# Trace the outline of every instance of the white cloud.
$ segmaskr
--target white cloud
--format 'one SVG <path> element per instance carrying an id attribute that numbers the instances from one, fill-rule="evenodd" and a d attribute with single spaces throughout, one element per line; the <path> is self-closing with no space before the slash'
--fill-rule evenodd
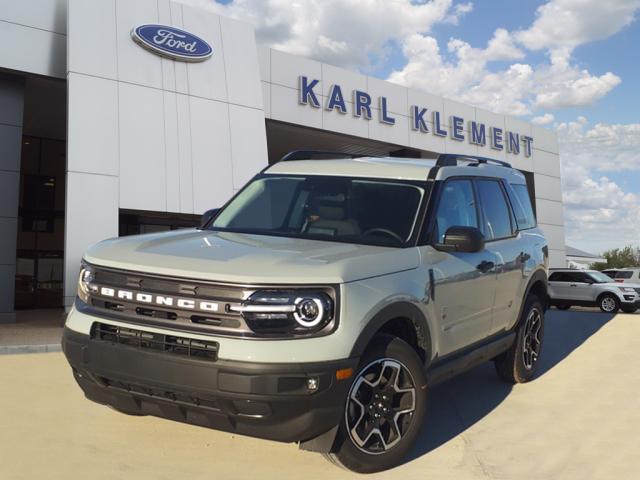
<path id="1" fill-rule="evenodd" d="M 599 123 L 592 127 L 584 117 L 579 117 L 576 122 L 562 123 L 557 126 L 560 143 L 567 243 L 596 251 L 632 244 L 636 245 L 640 244 L 640 195 L 636 192 L 629 192 L 604 174 L 608 171 L 640 171 L 640 124 L 609 124 Z"/>
<path id="2" fill-rule="evenodd" d="M 599 123 L 590 128 L 585 117 L 581 117 L 575 122 L 559 123 L 557 130 L 561 146 L 561 155 L 563 159 L 586 168 L 603 172 L 626 170 L 640 171 L 640 123 L 630 124 L 615 124 Z"/>
<path id="3" fill-rule="evenodd" d="M 300 1 L 280 0 L 237 0 L 225 5 L 209 0 L 182 0 L 183 2 L 207 7 L 221 14 L 246 21 L 255 26 L 257 41 L 283 51 L 316 59 L 347 68 L 362 69 L 386 59 L 389 53 L 389 41 L 400 41 L 417 32 L 427 33 L 435 23 L 457 23 L 459 17 L 473 10 L 471 2 L 453 5 L 453 0 L 437 0 L 418 2 L 407 0 L 312 0 Z"/>
<path id="4" fill-rule="evenodd" d="M 540 116 L 537 116 L 531 119 L 531 122 L 534 124 L 543 126 L 544 125 L 548 125 L 552 123 L 555 119 L 554 115 L 549 113 L 546 113 Z"/>
<path id="5" fill-rule="evenodd" d="M 606 38 L 618 32 L 633 21 L 635 12 L 640 6 L 640 0 L 552 0 L 537 8 L 536 19 L 530 28 L 516 32 L 516 36 L 521 43 L 531 50 L 550 49 L 548 50 L 571 49 L 589 42 Z"/>

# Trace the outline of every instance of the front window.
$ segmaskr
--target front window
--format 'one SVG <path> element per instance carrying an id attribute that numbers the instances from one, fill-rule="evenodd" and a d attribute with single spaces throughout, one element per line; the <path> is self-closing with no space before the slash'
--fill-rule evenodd
<path id="1" fill-rule="evenodd" d="M 413 233 L 424 191 L 421 185 L 407 182 L 340 177 L 316 176 L 277 176 L 265 175 L 254 180 L 221 211 L 210 226 L 210 230 L 325 240 L 386 246 L 403 246 Z"/>

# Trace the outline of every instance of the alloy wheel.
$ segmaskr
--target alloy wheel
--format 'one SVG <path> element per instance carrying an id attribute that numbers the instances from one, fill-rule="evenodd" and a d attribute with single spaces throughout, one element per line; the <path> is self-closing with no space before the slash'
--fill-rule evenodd
<path id="1" fill-rule="evenodd" d="M 530 311 L 525 323 L 522 356 L 523 354 L 523 362 L 526 369 L 532 370 L 540 355 L 542 341 L 540 337 L 540 333 L 542 328 L 542 314 L 536 307 Z"/>
<path id="2" fill-rule="evenodd" d="M 608 296 L 602 299 L 601 303 L 602 309 L 606 312 L 612 312 L 615 310 L 616 304 L 615 300 L 612 297 Z"/>
<path id="3" fill-rule="evenodd" d="M 345 412 L 345 420 L 349 436 L 356 447 L 365 453 L 375 455 L 384 453 L 394 447 L 405 435 L 411 424 L 416 406 L 416 389 L 414 380 L 408 368 L 398 360 L 382 357 L 363 368 L 350 389 Z"/>

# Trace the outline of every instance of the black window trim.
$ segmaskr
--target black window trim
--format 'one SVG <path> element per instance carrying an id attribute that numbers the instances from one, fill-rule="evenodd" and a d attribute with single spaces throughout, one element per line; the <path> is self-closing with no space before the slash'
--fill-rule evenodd
<path id="1" fill-rule="evenodd" d="M 508 201 L 513 213 L 515 219 L 515 223 L 518 231 L 524 231 L 533 229 L 538 227 L 538 222 L 536 212 L 531 204 L 531 208 L 533 215 L 534 224 L 530 227 L 525 228 L 521 228 L 519 224 L 515 215 L 515 209 L 512 202 L 511 196 L 509 192 L 513 193 L 515 199 L 518 199 L 514 186 L 517 185 L 525 187 L 527 189 L 527 193 L 529 196 L 528 190 L 528 186 L 525 184 L 513 184 L 503 179 Z M 528 200 L 532 203 L 531 199 Z"/>
<path id="2" fill-rule="evenodd" d="M 509 214 L 509 218 L 511 227 L 511 235 L 490 239 L 485 239 L 485 244 L 503 240 L 516 238 L 520 231 L 518 228 L 514 212 L 506 191 L 504 183 L 506 180 L 502 178 L 490 177 L 473 177 L 474 181 L 474 188 L 476 182 L 483 181 L 493 181 L 498 183 L 502 192 Z M 482 216 L 482 221 L 481 223 L 484 227 L 484 209 L 478 194 L 477 195 L 476 202 Z"/>

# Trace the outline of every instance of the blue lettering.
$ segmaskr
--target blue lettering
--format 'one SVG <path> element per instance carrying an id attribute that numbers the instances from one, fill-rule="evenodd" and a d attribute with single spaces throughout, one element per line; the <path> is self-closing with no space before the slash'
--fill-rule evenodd
<path id="1" fill-rule="evenodd" d="M 530 157 L 532 153 L 532 144 L 533 138 L 528 136 L 523 135 L 521 138 L 524 144 L 524 153 L 526 157 Z"/>
<path id="2" fill-rule="evenodd" d="M 346 103 L 345 103 L 341 88 L 339 85 L 333 85 L 330 90 L 328 99 L 326 109 L 330 111 L 337 108 L 340 113 L 345 114 L 347 113 Z"/>
<path id="3" fill-rule="evenodd" d="M 463 118 L 455 116 L 451 116 L 451 137 L 455 140 L 460 141 L 464 141 L 463 126 L 463 122 L 464 122 Z"/>
<path id="4" fill-rule="evenodd" d="M 483 123 L 479 123 L 475 121 L 471 121 L 469 127 L 471 135 L 470 143 L 482 146 L 486 145 L 486 135 L 485 126 Z"/>
<path id="5" fill-rule="evenodd" d="M 520 145 L 519 134 L 511 132 L 507 132 L 507 151 L 516 155 L 520 153 Z"/>
<path id="6" fill-rule="evenodd" d="M 441 127 L 440 116 L 440 112 L 436 111 L 433 112 L 434 134 L 436 135 L 445 137 L 446 135 L 447 137 L 447 131 L 445 130 Z"/>
<path id="7" fill-rule="evenodd" d="M 501 128 L 493 127 L 491 129 L 491 148 L 498 150 L 503 150 L 504 146 L 503 145 L 503 131 Z"/>
<path id="8" fill-rule="evenodd" d="M 393 125 L 395 124 L 395 119 L 388 114 L 387 98 L 382 96 L 379 98 L 380 120 L 383 123 Z"/>
<path id="9" fill-rule="evenodd" d="M 315 79 L 309 82 L 307 77 L 300 75 L 299 78 L 299 103 L 304 105 L 309 104 L 315 108 L 319 108 L 320 104 L 316 95 L 313 89 L 319 82 L 319 80 Z"/>
<path id="10" fill-rule="evenodd" d="M 371 98 L 369 94 L 363 91 L 355 90 L 354 93 L 354 116 L 359 117 L 363 116 L 368 120 L 370 120 L 372 116 L 371 113 Z"/>
<path id="11" fill-rule="evenodd" d="M 428 109 L 426 108 L 421 108 L 417 106 L 412 106 L 411 109 L 412 125 L 412 129 L 418 131 L 425 133 L 429 132 L 427 124 L 424 117 Z"/>

